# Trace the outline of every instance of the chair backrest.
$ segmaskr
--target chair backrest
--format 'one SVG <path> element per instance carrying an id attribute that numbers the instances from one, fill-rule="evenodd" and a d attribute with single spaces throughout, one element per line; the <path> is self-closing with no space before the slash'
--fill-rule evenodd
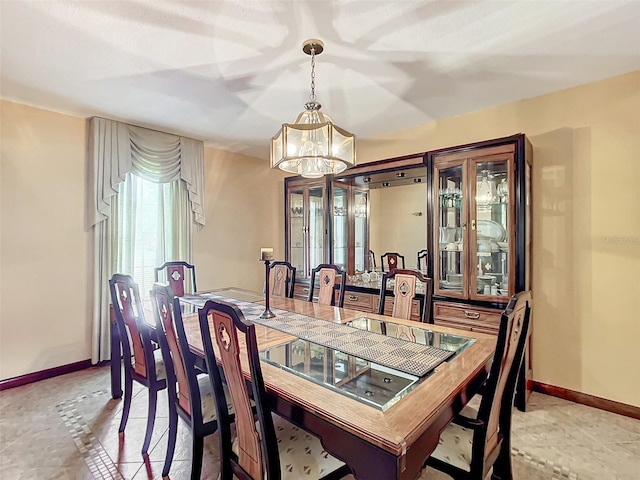
<path id="1" fill-rule="evenodd" d="M 270 271 L 270 292 L 271 296 L 275 296 L 292 298 L 294 292 L 296 269 L 289 262 L 281 261 L 271 262 L 269 267 Z"/>
<path id="2" fill-rule="evenodd" d="M 385 271 L 392 271 L 397 268 L 405 269 L 405 261 L 404 256 L 398 253 L 394 252 L 387 252 L 381 256 L 381 267 L 383 272 Z M 386 260 L 386 270 L 385 269 L 385 258 Z M 399 266 L 399 262 L 401 262 L 401 267 Z"/>
<path id="3" fill-rule="evenodd" d="M 335 265 L 329 264 L 319 264 L 311 273 L 311 281 L 307 301 L 313 301 L 313 296 L 315 288 L 315 284 L 316 274 L 318 274 L 319 284 L 318 303 L 321 304 L 335 306 L 335 290 L 339 290 L 338 306 L 342 308 L 344 303 L 344 299 L 346 283 L 346 272 Z M 340 276 L 340 283 L 335 282 L 337 276 Z"/>
<path id="4" fill-rule="evenodd" d="M 422 282 L 424 291 L 421 308 L 420 318 L 421 322 L 428 322 L 430 316 L 433 287 L 432 279 L 426 277 L 420 272 L 416 270 L 400 269 L 395 269 L 383 274 L 379 298 L 378 314 L 383 315 L 386 297 L 388 296 L 387 285 L 388 280 L 395 279 L 394 291 L 394 300 L 392 316 L 409 320 L 411 316 L 412 304 L 417 294 L 417 281 Z"/>
<path id="5" fill-rule="evenodd" d="M 179 297 L 183 297 L 187 293 L 193 293 L 197 292 L 196 277 L 195 266 L 183 261 L 172 261 L 163 263 L 161 266 L 154 268 L 154 282 L 164 281 L 169 284 L 174 294 Z M 185 286 L 186 281 L 185 274 L 185 269 L 191 270 L 190 281 L 191 291 L 186 291 Z M 165 279 L 160 279 L 160 272 L 164 272 Z"/>
<path id="6" fill-rule="evenodd" d="M 424 249 L 417 252 L 417 260 L 416 267 L 418 270 L 422 270 L 422 264 L 421 260 L 424 259 L 425 263 L 425 269 L 426 267 L 426 262 L 428 251 Z"/>
<path id="7" fill-rule="evenodd" d="M 375 257 L 375 253 L 371 250 L 370 249 L 368 253 L 369 259 L 369 270 L 374 272 L 377 266 Z"/>
<path id="8" fill-rule="evenodd" d="M 474 432 L 472 459 L 472 470 L 480 468 L 485 459 L 495 457 L 496 447 L 500 446 L 502 437 L 509 432 L 517 377 L 523 358 L 530 323 L 531 305 L 531 291 L 525 291 L 512 296 L 501 318 L 497 340 L 496 350 L 483 394 L 477 418 L 483 422 L 484 427 Z"/>
<path id="9" fill-rule="evenodd" d="M 131 369 L 138 375 L 152 381 L 156 381 L 156 374 L 151 335 L 146 323 L 140 298 L 138 286 L 129 275 L 115 273 L 109 281 L 109 285 L 113 311 L 120 336 L 123 353 L 125 369 Z M 133 354 L 133 366 L 131 360 Z"/>
<path id="10" fill-rule="evenodd" d="M 199 320 L 208 373 L 216 400 L 216 406 L 220 438 L 221 476 L 223 480 L 232 478 L 232 473 L 242 479 L 248 478 L 253 480 L 280 479 L 280 465 L 277 439 L 262 376 L 255 331 L 255 324 L 245 323 L 243 314 L 236 306 L 225 302 L 209 300 L 199 311 Z M 232 452 L 231 425 L 233 420 L 228 409 L 222 379 L 215 356 L 212 338 L 215 338 L 215 350 L 218 354 L 235 414 L 235 427 L 238 446 L 236 454 Z M 248 385 L 243 375 L 241 357 L 249 366 L 252 380 Z M 250 398 L 254 398 L 259 427 L 259 431 L 256 426 Z M 240 348 L 239 336 L 244 337 L 245 351 Z"/>
<path id="11" fill-rule="evenodd" d="M 179 300 L 168 285 L 155 283 L 151 293 L 153 310 L 156 322 L 156 331 L 167 373 L 167 379 L 169 400 L 175 403 L 183 413 L 189 417 L 194 424 L 202 424 L 202 417 L 200 392 L 196 376 L 195 363 L 195 354 L 190 351 L 184 327 Z"/>

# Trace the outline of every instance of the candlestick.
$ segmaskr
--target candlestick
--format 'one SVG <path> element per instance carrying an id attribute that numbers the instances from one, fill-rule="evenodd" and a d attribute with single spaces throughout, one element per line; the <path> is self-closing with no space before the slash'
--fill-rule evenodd
<path id="1" fill-rule="evenodd" d="M 259 316 L 259 318 L 272 318 L 276 316 L 269 308 L 270 295 L 269 290 L 269 276 L 270 270 L 269 266 L 272 258 L 264 258 L 265 254 L 264 250 L 267 250 L 271 252 L 270 256 L 272 256 L 273 249 L 261 249 L 261 259 L 265 264 L 265 309 Z"/>

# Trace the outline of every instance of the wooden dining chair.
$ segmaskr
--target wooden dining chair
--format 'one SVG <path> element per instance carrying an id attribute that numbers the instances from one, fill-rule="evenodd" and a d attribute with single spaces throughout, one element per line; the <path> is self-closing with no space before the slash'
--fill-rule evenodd
<path id="1" fill-rule="evenodd" d="M 172 261 L 163 263 L 161 266 L 154 268 L 154 281 L 157 282 L 163 281 L 169 284 L 174 294 L 179 297 L 183 297 L 185 294 L 189 294 L 197 292 L 196 275 L 195 266 L 184 261 Z M 187 280 L 185 276 L 185 269 L 190 271 L 190 278 Z M 191 288 L 187 289 L 185 285 L 189 283 Z M 160 278 L 161 272 L 165 278 Z"/>
<path id="2" fill-rule="evenodd" d="M 319 439 L 271 412 L 269 399 L 265 389 L 259 357 L 254 324 L 246 322 L 242 313 L 236 306 L 228 303 L 208 300 L 199 311 L 200 327 L 210 381 L 217 400 L 217 416 L 219 420 L 221 480 L 231 480 L 234 476 L 242 480 L 319 479 L 327 480 L 340 478 L 350 473 L 348 466 L 325 451 Z M 218 368 L 212 338 L 215 338 L 216 349 L 226 383 L 235 412 L 235 436 L 232 436 L 231 417 L 226 403 L 222 376 Z M 248 365 L 251 381 L 245 381 L 242 364 Z M 251 398 L 256 402 L 252 411 Z"/>
<path id="3" fill-rule="evenodd" d="M 424 259 L 425 264 L 424 266 L 426 270 L 427 264 L 426 265 L 427 260 L 428 250 L 424 249 L 417 252 L 417 261 L 416 266 L 417 270 L 422 270 L 422 267 L 421 260 Z"/>
<path id="4" fill-rule="evenodd" d="M 200 479 L 202 464 L 204 437 L 217 431 L 218 427 L 215 399 L 207 373 L 199 373 L 195 366 L 195 355 L 189 348 L 182 319 L 179 298 L 175 296 L 170 286 L 155 283 L 152 290 L 152 300 L 158 338 L 167 371 L 169 415 L 168 444 L 162 474 L 163 478 L 169 475 L 175 449 L 178 417 L 182 418 L 191 431 L 192 437 L 192 461 L 191 480 Z"/>
<path id="5" fill-rule="evenodd" d="M 335 291 L 338 290 L 338 296 L 337 307 L 343 308 L 346 284 L 346 272 L 335 265 L 329 264 L 319 264 L 311 273 L 311 281 L 307 300 L 312 303 L 315 286 L 316 274 L 319 279 L 319 285 L 318 304 L 336 306 Z M 340 277 L 339 285 L 336 281 L 337 276 Z"/>
<path id="6" fill-rule="evenodd" d="M 394 252 L 387 252 L 381 256 L 381 265 L 382 271 L 391 271 L 397 268 L 405 269 L 405 261 L 404 256 L 398 253 Z M 401 262 L 401 267 L 399 266 L 399 262 Z M 386 270 L 384 269 L 386 264 Z"/>
<path id="7" fill-rule="evenodd" d="M 416 270 L 400 269 L 395 269 L 383 274 L 379 296 L 378 314 L 384 315 L 385 303 L 389 293 L 387 289 L 388 281 L 394 279 L 395 281 L 393 292 L 394 299 L 393 304 L 392 316 L 409 320 L 411 318 L 412 304 L 417 295 L 417 281 L 422 282 L 424 293 L 421 300 L 420 322 L 429 322 L 430 316 L 433 287 L 432 279 L 426 277 L 420 272 Z"/>
<path id="8" fill-rule="evenodd" d="M 165 364 L 160 350 L 156 349 L 152 340 L 153 335 L 145 319 L 138 287 L 130 275 L 114 274 L 109 281 L 109 285 L 112 304 L 111 309 L 115 317 L 120 339 L 124 362 L 124 401 L 119 429 L 120 434 L 124 432 L 129 417 L 132 398 L 133 380 L 148 388 L 148 411 L 146 432 L 142 447 L 142 454 L 147 455 L 153 431 L 155 421 L 157 402 L 157 393 L 167 387 Z"/>
<path id="9" fill-rule="evenodd" d="M 368 254 L 369 258 L 369 271 L 375 271 L 375 270 L 377 267 L 376 263 L 375 254 L 372 250 L 369 250 Z"/>
<path id="10" fill-rule="evenodd" d="M 510 429 L 511 431 L 511 414 L 517 377 L 523 357 L 530 320 L 531 306 L 531 293 L 527 291 L 516 294 L 511 298 L 506 310 L 502 313 L 495 352 L 478 411 L 466 407 L 441 434 L 439 444 L 428 460 L 426 464 L 456 479 L 473 480 L 483 480 L 492 467 L 492 480 L 512 480 Z"/>
<path id="11" fill-rule="evenodd" d="M 292 266 L 289 262 L 281 261 L 276 261 L 269 264 L 270 282 L 270 289 L 269 289 L 271 296 L 285 297 L 289 298 L 293 297 L 295 282 L 296 268 Z"/>

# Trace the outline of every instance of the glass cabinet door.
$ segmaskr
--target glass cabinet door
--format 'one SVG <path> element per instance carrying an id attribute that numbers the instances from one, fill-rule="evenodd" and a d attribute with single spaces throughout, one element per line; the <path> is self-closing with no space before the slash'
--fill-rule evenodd
<path id="1" fill-rule="evenodd" d="M 324 240 L 325 236 L 324 217 L 324 185 L 309 187 L 308 229 L 308 243 L 309 247 L 308 252 L 309 257 L 305 277 L 310 276 L 310 271 L 318 265 L 325 262 L 324 251 Z"/>
<path id="2" fill-rule="evenodd" d="M 511 157 L 498 156 L 470 162 L 471 199 L 470 262 L 470 298 L 488 301 L 503 301 L 513 293 L 514 289 L 510 280 L 510 274 L 513 269 L 511 251 L 513 239 L 513 202 L 509 202 L 509 195 L 512 190 Z"/>
<path id="3" fill-rule="evenodd" d="M 325 211 L 324 207 L 325 197 L 325 188 L 324 184 L 292 186 L 288 187 L 288 260 L 296 269 L 296 277 L 302 279 L 310 277 L 311 269 L 321 263 L 325 263 Z"/>
<path id="4" fill-rule="evenodd" d="M 304 190 L 300 188 L 290 191 L 289 200 L 289 218 L 290 246 L 290 264 L 295 267 L 300 274 L 304 274 L 305 258 L 305 236 L 304 213 Z"/>
<path id="5" fill-rule="evenodd" d="M 332 205 L 333 227 L 332 235 L 333 251 L 333 263 L 343 269 L 347 270 L 348 258 L 348 204 L 347 200 L 348 196 L 348 189 L 335 183 L 333 184 Z"/>
<path id="6" fill-rule="evenodd" d="M 355 190 L 354 195 L 354 252 L 355 272 L 363 272 L 369 270 L 373 270 L 373 264 L 369 268 L 367 264 L 368 256 L 368 223 L 369 211 L 368 192 L 363 190 Z"/>
<path id="7" fill-rule="evenodd" d="M 465 240 L 466 214 L 465 170 L 463 161 L 456 163 L 451 163 L 435 168 L 435 183 L 438 187 L 437 196 L 437 213 L 435 219 L 435 241 L 436 249 L 434 275 L 434 288 L 436 292 L 444 295 L 463 298 L 466 296 L 468 281 L 465 275 L 465 253 L 467 249 Z"/>

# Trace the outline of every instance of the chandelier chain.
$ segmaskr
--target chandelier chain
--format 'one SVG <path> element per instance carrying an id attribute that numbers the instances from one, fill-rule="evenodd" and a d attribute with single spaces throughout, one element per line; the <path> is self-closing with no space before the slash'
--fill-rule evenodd
<path id="1" fill-rule="evenodd" d="M 311 49 L 311 92 L 309 97 L 310 101 L 314 102 L 316 100 L 315 89 L 315 48 L 312 44 Z"/>

